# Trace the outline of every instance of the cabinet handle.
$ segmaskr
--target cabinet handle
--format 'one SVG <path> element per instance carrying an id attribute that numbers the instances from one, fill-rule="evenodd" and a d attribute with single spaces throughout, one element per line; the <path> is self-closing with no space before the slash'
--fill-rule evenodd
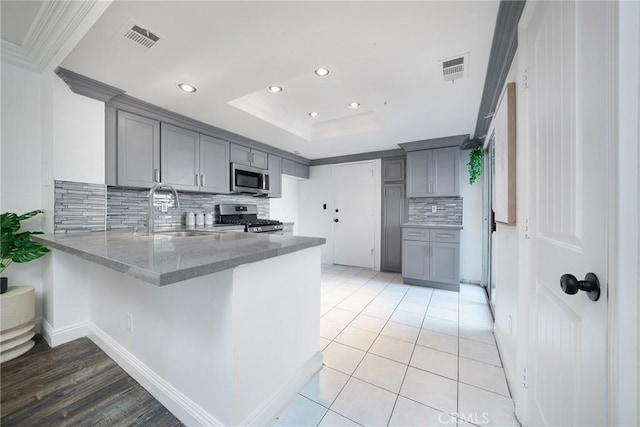
<path id="1" fill-rule="evenodd" d="M 195 185 L 198 186 L 199 184 L 199 174 L 195 174 Z"/>
<path id="2" fill-rule="evenodd" d="M 201 176 L 201 186 L 204 187 L 205 185 L 205 176 L 203 173 Z"/>
<path id="3" fill-rule="evenodd" d="M 254 154 L 255 153 L 252 152 L 248 153 L 249 161 L 249 163 L 253 163 L 254 161 Z"/>
<path id="4" fill-rule="evenodd" d="M 159 169 L 156 168 L 154 171 L 154 178 L 155 182 L 160 182 L 160 176 Z"/>

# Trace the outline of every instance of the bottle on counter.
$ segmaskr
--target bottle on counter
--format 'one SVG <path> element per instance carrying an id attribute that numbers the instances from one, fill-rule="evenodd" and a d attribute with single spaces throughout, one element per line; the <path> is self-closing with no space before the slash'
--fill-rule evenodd
<path id="1" fill-rule="evenodd" d="M 209 227 L 213 225 L 213 215 L 211 212 L 207 212 L 204 217 L 204 222 L 205 226 Z"/>
<path id="2" fill-rule="evenodd" d="M 195 220 L 196 226 L 204 226 L 204 213 L 202 212 L 200 212 L 196 214 L 196 218 Z"/>
<path id="3" fill-rule="evenodd" d="M 185 221 L 186 226 L 195 226 L 195 216 L 194 212 L 190 211 L 187 211 L 185 215 L 186 218 Z"/>

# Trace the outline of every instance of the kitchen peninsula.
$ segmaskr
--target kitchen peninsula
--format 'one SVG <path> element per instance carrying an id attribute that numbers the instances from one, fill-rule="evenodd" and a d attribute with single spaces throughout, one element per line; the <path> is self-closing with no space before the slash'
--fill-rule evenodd
<path id="1" fill-rule="evenodd" d="M 270 421 L 321 366 L 322 358 L 318 350 L 320 287 L 320 246 L 326 242 L 321 238 L 215 232 L 185 236 L 159 233 L 151 236 L 112 231 L 62 235 L 39 235 L 32 238 L 54 249 L 56 285 L 52 292 L 54 302 L 44 309 L 54 325 L 44 324 L 52 339 L 63 341 L 74 335 L 87 335 L 187 425 L 264 425 Z"/>

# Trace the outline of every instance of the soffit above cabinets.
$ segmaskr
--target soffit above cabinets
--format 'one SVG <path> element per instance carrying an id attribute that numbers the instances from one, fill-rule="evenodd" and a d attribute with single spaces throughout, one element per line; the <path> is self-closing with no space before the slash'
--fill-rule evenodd
<path id="1" fill-rule="evenodd" d="M 311 159 L 398 148 L 399 143 L 473 132 L 487 67 L 499 2 L 218 2 L 126 1 L 112 4 L 60 66 L 123 90 L 129 95 L 189 117 Z M 142 50 L 124 42 L 119 32 L 130 21 L 160 38 L 152 47 Z M 465 76 L 454 81 L 443 81 L 442 60 L 465 54 Z M 184 93 L 177 88 L 177 83 L 190 83 L 198 89 L 195 93 Z M 329 68 L 329 76 L 317 77 L 313 71 L 320 67 Z M 280 93 L 272 93 L 267 89 L 272 85 L 283 87 Z M 360 102 L 360 108 L 349 109 L 347 103 Z"/>

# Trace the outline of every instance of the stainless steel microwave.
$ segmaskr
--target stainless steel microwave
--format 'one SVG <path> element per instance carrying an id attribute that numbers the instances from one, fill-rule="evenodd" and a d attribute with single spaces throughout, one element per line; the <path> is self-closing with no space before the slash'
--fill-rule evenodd
<path id="1" fill-rule="evenodd" d="M 269 195 L 269 175 L 267 170 L 252 167 L 236 163 L 231 163 L 231 191 L 237 193 L 249 193 L 257 195 Z"/>

